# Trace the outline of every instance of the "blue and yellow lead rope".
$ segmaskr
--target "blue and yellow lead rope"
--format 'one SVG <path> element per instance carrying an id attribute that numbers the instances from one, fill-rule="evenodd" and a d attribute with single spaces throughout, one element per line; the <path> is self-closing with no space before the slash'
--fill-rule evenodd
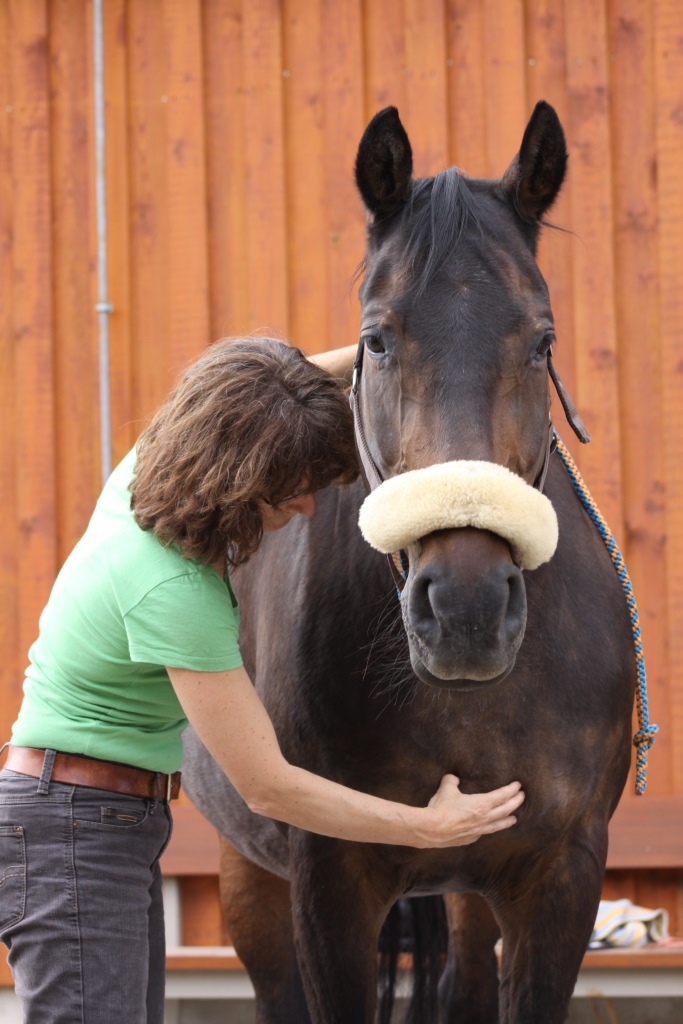
<path id="1" fill-rule="evenodd" d="M 596 527 L 610 555 L 625 594 L 631 622 L 637 669 L 636 701 L 639 727 L 633 738 L 633 743 L 636 748 L 636 777 L 635 784 L 636 794 L 643 795 L 647 785 L 647 756 L 659 727 L 649 722 L 646 674 L 638 612 L 633 589 L 626 565 L 614 537 L 590 493 L 576 465 L 564 444 L 556 433 L 557 451 L 569 475 L 575 490 L 584 508 Z"/>

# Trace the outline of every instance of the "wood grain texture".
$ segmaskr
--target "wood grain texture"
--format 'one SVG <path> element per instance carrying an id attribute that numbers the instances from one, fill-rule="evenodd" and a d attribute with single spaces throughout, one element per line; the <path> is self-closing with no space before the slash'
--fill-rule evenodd
<path id="1" fill-rule="evenodd" d="M 365 215 L 353 181 L 352 170 L 359 140 L 365 125 L 362 52 L 362 13 L 360 0 L 350 0 L 343 4 L 325 4 L 323 26 L 324 83 L 326 114 L 326 204 L 328 212 L 328 232 L 326 238 L 328 250 L 330 291 L 328 298 L 327 348 L 335 348 L 355 343 L 359 333 L 359 312 L 355 289 L 352 285 L 354 272 L 362 256 L 365 230 Z"/>
<path id="2" fill-rule="evenodd" d="M 449 120 L 449 145 L 450 161 L 474 178 L 488 175 L 487 150 L 487 124 L 488 110 L 483 53 L 485 17 L 482 3 L 467 0 L 447 0 L 446 15 Z"/>
<path id="3" fill-rule="evenodd" d="M 131 218 L 128 139 L 129 128 L 128 39 L 127 0 L 110 0 L 103 7 L 104 25 L 103 34 L 106 150 L 106 200 L 108 247 L 108 292 L 113 311 L 109 318 L 109 387 L 112 439 L 112 465 L 116 466 L 133 445 L 137 433 L 133 419 L 131 292 L 131 247 L 130 226 Z"/>
<path id="4" fill-rule="evenodd" d="M 56 415 L 57 558 L 61 565 L 85 530 L 101 486 L 100 451 L 98 340 L 97 322 L 96 235 L 93 174 L 94 158 L 91 42 L 92 30 L 87 7 L 77 0 L 51 0 L 51 29 L 49 37 L 52 222 L 52 281 L 55 409 Z"/>
<path id="5" fill-rule="evenodd" d="M 288 332 L 286 217 L 284 178 L 284 152 L 282 94 L 282 14 L 278 0 L 254 0 L 242 6 L 243 40 L 243 81 L 245 106 L 246 214 L 246 255 L 248 278 L 248 330 L 286 336 Z"/>
<path id="6" fill-rule="evenodd" d="M 199 0 L 164 0 L 164 36 L 166 56 L 166 85 L 165 89 L 167 193 L 166 200 L 169 212 L 168 245 L 168 279 L 162 283 L 169 303 L 169 354 L 171 366 L 176 375 L 199 356 L 212 339 L 210 333 L 207 226 L 207 206 L 201 6 Z"/>
<path id="7" fill-rule="evenodd" d="M 683 789 L 683 687 L 681 679 L 681 666 L 683 658 L 683 462 L 681 455 L 683 440 L 683 290 L 683 251 L 681 247 L 683 228 L 683 82 L 680 71 L 683 54 L 683 8 L 674 0 L 660 0 L 655 5 L 655 52 L 658 227 L 658 278 L 660 306 L 661 371 L 664 467 L 666 492 L 666 604 L 669 663 L 669 720 L 666 724 L 671 731 L 673 784 L 677 793 Z"/>
<path id="8" fill-rule="evenodd" d="M 16 372 L 12 286 L 14 271 L 13 233 L 14 229 L 12 181 L 13 97 L 10 64 L 10 55 L 13 39 L 9 5 L 3 2 L 0 6 L 0 293 L 5 299 L 0 305 L 0 436 L 0 491 L 5 528 L 0 533 L 0 644 L 4 653 L 0 667 L 0 734 L 3 743 L 8 737 L 20 702 L 25 653 L 20 647 L 19 564 L 19 524 L 17 482 L 17 424 L 15 386 Z"/>
<path id="9" fill-rule="evenodd" d="M 482 59 L 484 66 L 485 100 L 487 111 L 486 118 L 487 176 L 500 177 L 518 150 L 527 115 L 526 84 L 526 67 L 524 41 L 524 10 L 522 0 L 509 0 L 504 5 L 492 0 L 482 0 L 485 15 Z"/>
<path id="10" fill-rule="evenodd" d="M 405 68 L 406 120 L 413 150 L 416 177 L 436 174 L 449 164 L 447 97 L 447 83 L 445 15 L 445 0 L 407 0 L 404 4 L 405 32 Z"/>
<path id="11" fill-rule="evenodd" d="M 326 162 L 327 147 L 330 143 L 327 132 L 323 47 L 323 0 L 309 0 L 304 9 L 296 0 L 287 0 L 283 6 L 283 78 L 287 220 L 287 282 L 290 337 L 295 345 L 305 345 L 309 353 L 323 351 L 329 347 L 328 315 L 330 283 Z"/>
<path id="12" fill-rule="evenodd" d="M 621 485 L 619 404 L 618 399 L 616 317 L 614 302 L 613 190 L 608 90 L 608 60 L 604 3 L 591 0 L 578 0 L 566 8 L 567 72 L 569 106 L 568 137 L 571 165 L 568 187 L 572 217 L 571 226 L 578 236 L 573 252 L 574 336 L 577 382 L 575 399 L 594 442 L 577 452 L 579 444 L 572 444 L 587 482 L 616 536 L 623 537 L 623 515 Z"/>
<path id="13" fill-rule="evenodd" d="M 50 143 L 48 6 L 43 0 L 15 0 L 8 6 L 12 34 L 9 59 L 12 114 L 12 203 L 13 219 L 12 268 L 12 333 L 16 394 L 16 446 L 15 451 L 19 573 L 17 587 L 19 612 L 18 633 L 20 666 L 24 669 L 26 654 L 37 633 L 39 615 L 47 599 L 57 569 L 56 472 L 52 287 L 53 255 L 52 246 L 51 147 Z"/>
<path id="14" fill-rule="evenodd" d="M 538 260 L 550 291 L 557 340 L 556 359 L 559 372 L 565 386 L 572 395 L 576 395 L 576 384 L 572 271 L 572 256 L 576 240 L 567 230 L 571 224 L 571 211 L 568 188 L 566 183 L 546 219 L 562 230 L 554 230 L 549 227 L 542 232 L 539 247 Z M 529 110 L 538 101 L 544 99 L 552 103 L 565 129 L 569 122 L 569 105 L 567 79 L 567 56 L 564 17 L 564 5 L 562 0 L 539 0 L 532 4 L 526 4 L 525 31 L 527 95 Z M 567 430 L 565 418 L 558 400 L 553 396 L 553 413 L 558 429 L 566 436 Z M 574 172 L 570 158 L 569 175 Z"/>
<path id="15" fill-rule="evenodd" d="M 618 384 L 624 520 L 623 550 L 638 598 L 647 662 L 651 717 L 656 723 L 668 719 L 667 651 L 665 478 L 662 405 L 657 260 L 657 218 L 655 100 L 651 5 L 645 0 L 624 0 L 618 11 L 611 8 L 608 29 L 611 64 L 614 179 L 614 242 L 616 286 L 615 304 L 618 345 Z M 669 792 L 672 780 L 671 733 L 664 729 L 657 742 L 657 757 L 653 757 L 648 786 L 653 794 Z"/>

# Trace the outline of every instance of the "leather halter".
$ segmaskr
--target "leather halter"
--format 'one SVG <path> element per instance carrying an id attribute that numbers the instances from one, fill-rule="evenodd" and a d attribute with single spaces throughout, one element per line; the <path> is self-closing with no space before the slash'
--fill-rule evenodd
<path id="1" fill-rule="evenodd" d="M 350 395 L 350 404 L 353 415 L 356 443 L 365 479 L 371 490 L 374 490 L 384 482 L 382 475 L 373 458 L 366 438 L 360 409 L 359 392 L 362 374 L 364 350 L 364 341 L 361 337 L 354 362 Z M 547 357 L 548 371 L 569 423 L 580 442 L 585 444 L 590 442 L 590 436 L 572 400 L 561 381 L 553 362 L 551 349 Z M 544 488 L 551 454 L 556 450 L 556 434 L 550 415 L 543 464 L 533 486 L 542 493 Z M 405 581 L 404 554 L 400 551 L 388 556 L 391 570 L 399 588 Z"/>

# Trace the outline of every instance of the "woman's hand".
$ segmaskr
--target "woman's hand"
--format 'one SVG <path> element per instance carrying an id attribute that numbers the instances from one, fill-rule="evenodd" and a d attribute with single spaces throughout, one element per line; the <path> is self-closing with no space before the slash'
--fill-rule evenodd
<path id="1" fill-rule="evenodd" d="M 513 814 L 526 798 L 518 781 L 487 793 L 475 794 L 463 794 L 460 790 L 458 777 L 445 774 L 439 788 L 427 805 L 435 812 L 434 819 L 425 833 L 424 847 L 447 847 L 471 844 L 482 836 L 508 828 L 517 821 Z"/>

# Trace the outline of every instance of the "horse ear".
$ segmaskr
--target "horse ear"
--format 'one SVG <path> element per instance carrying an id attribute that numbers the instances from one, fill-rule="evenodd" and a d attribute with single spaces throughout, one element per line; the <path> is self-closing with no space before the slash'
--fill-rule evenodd
<path id="1" fill-rule="evenodd" d="M 377 114 L 368 125 L 360 142 L 355 165 L 356 184 L 368 211 L 376 216 L 389 215 L 399 210 L 407 199 L 412 178 L 412 148 L 395 107 L 388 107 Z"/>
<path id="2" fill-rule="evenodd" d="M 540 101 L 536 105 L 525 131 L 519 152 L 506 171 L 501 181 L 502 190 L 524 221 L 537 224 L 556 199 L 565 177 L 568 157 L 564 132 L 554 108 L 545 101 Z"/>

